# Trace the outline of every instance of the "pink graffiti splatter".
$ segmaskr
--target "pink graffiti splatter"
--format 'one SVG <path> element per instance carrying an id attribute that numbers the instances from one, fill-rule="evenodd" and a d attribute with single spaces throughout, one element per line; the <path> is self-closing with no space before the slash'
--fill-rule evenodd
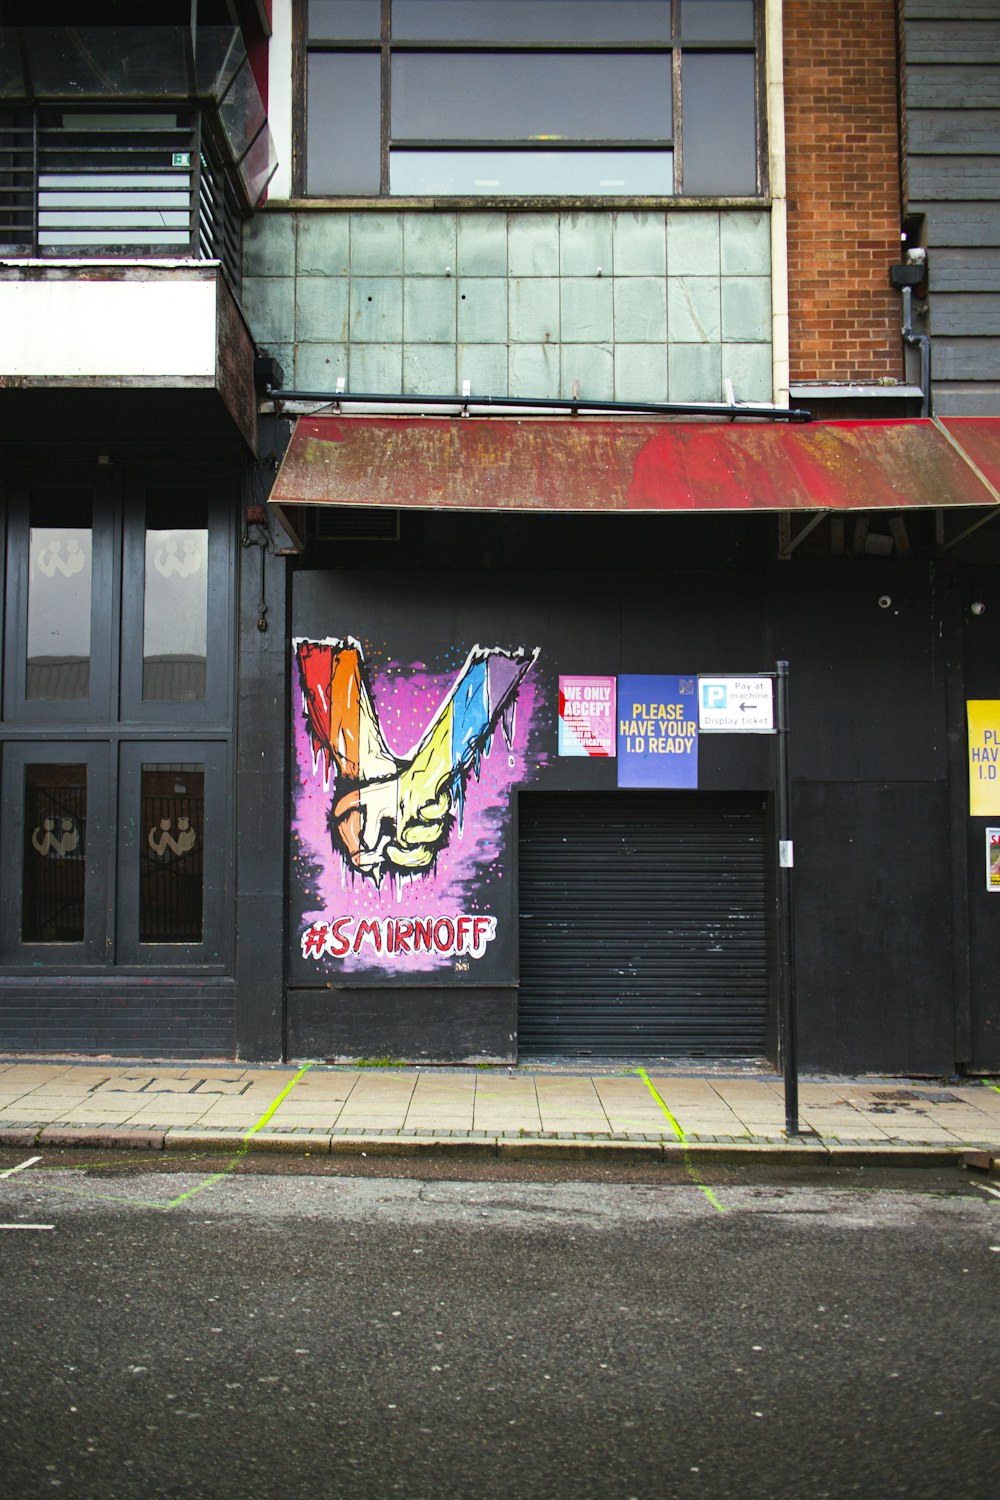
<path id="1" fill-rule="evenodd" d="M 457 820 L 432 870 L 418 877 L 387 877 L 379 887 L 352 872 L 332 846 L 328 820 L 331 796 L 314 764 L 297 682 L 293 675 L 294 744 L 296 758 L 292 828 L 301 876 L 306 895 L 299 931 L 315 922 L 350 915 L 358 920 L 400 916 L 418 918 L 495 914 L 494 887 L 503 879 L 502 854 L 509 827 L 512 788 L 532 779 L 542 758 L 531 753 L 530 740 L 541 698 L 539 684 L 530 674 L 520 687 L 511 747 L 498 726 L 489 754 L 483 757 L 479 776 L 470 776 L 461 823 Z M 404 754 L 416 745 L 453 683 L 454 673 L 433 674 L 420 663 L 406 667 L 391 661 L 383 670 L 371 670 L 370 681 L 379 719 L 391 749 Z M 374 966 L 369 953 L 324 961 L 324 972 L 356 972 L 377 967 L 383 972 L 395 964 L 389 955 Z M 432 952 L 400 957 L 396 973 L 451 967 L 451 961 Z"/>

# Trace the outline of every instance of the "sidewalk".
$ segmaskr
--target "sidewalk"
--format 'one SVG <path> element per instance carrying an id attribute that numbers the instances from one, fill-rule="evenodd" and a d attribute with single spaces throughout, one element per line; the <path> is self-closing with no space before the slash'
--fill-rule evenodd
<path id="1" fill-rule="evenodd" d="M 601 1155 L 611 1150 L 685 1160 L 694 1157 L 927 1163 L 974 1150 L 1000 1158 L 1000 1087 L 973 1081 L 951 1086 L 877 1078 L 803 1078 L 799 1084 L 801 1136 L 785 1138 L 783 1084 L 778 1076 L 714 1072 L 705 1076 L 681 1075 L 653 1067 L 648 1076 L 623 1068 L 593 1072 L 547 1068 L 358 1068 L 325 1066 L 38 1061 L 0 1058 L 0 1146 L 87 1146 L 217 1150 L 278 1149 L 316 1153 L 412 1154 L 451 1151 L 484 1155 L 547 1156 Z"/>

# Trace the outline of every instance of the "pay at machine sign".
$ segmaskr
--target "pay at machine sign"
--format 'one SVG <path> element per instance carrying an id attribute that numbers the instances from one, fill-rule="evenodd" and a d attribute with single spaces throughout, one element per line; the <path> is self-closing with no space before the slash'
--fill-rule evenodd
<path id="1" fill-rule="evenodd" d="M 770 733 L 774 731 L 773 692 L 773 679 L 769 676 L 741 677 L 703 677 L 698 678 L 698 719 L 700 732 L 737 732 Z"/>

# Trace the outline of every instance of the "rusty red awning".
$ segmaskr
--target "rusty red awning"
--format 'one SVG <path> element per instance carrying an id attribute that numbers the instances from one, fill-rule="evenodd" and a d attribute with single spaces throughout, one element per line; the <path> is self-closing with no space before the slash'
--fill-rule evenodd
<path id="1" fill-rule="evenodd" d="M 307 505 L 532 512 L 835 511 L 1000 504 L 1000 418 L 918 419 L 792 423 L 508 418 L 319 415 L 299 418 L 270 498 L 279 507 Z"/>

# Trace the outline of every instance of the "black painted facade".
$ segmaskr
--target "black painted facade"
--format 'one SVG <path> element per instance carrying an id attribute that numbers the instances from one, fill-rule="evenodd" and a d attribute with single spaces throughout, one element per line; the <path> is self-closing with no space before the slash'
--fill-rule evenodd
<path id="1" fill-rule="evenodd" d="M 911 559 L 832 556 L 821 535 L 789 561 L 776 561 L 774 517 L 520 517 L 403 515 L 397 542 L 310 542 L 300 558 L 280 557 L 263 529 L 245 523 L 246 496 L 260 492 L 254 465 L 236 446 L 201 459 L 221 498 L 228 540 L 226 708 L 217 719 L 147 723 L 123 715 L 90 723 L 3 721 L 7 768 L 68 741 L 106 747 L 112 768 L 126 755 L 186 756 L 213 744 L 221 760 L 217 810 L 225 848 L 206 900 L 220 911 L 216 953 L 110 965 L 104 957 L 67 963 L 51 950 L 22 963 L 9 953 L 0 977 L 0 1045 L 5 1051 L 102 1053 L 119 1056 L 392 1057 L 442 1061 L 517 1058 L 517 802 L 519 791 L 618 792 L 615 760 L 567 759 L 555 754 L 559 674 L 759 672 L 790 662 L 795 918 L 801 1064 L 809 1069 L 950 1075 L 1000 1067 L 1000 1008 L 993 979 L 1000 961 L 999 930 L 983 876 L 985 818 L 969 818 L 965 701 L 997 696 L 1000 600 L 987 530 L 974 540 L 978 563 L 936 556 L 931 517 L 911 523 Z M 500 842 L 505 879 L 495 886 L 499 939 L 485 964 L 406 978 L 309 976 L 297 952 L 303 904 L 293 836 L 293 727 L 302 707 L 292 660 L 292 638 L 348 635 L 398 664 L 432 660 L 446 643 L 459 656 L 476 642 L 538 648 L 531 777 L 510 785 L 511 819 Z M 705 737 L 702 741 L 698 792 L 771 792 L 770 741 L 759 737 Z M 119 862 L 108 927 L 119 943 L 128 898 Z M 162 450 L 129 455 L 131 477 L 165 472 Z M 126 836 L 114 810 L 121 771 L 107 779 L 110 849 Z M 5 855 L 8 903 L 17 901 L 17 858 Z M 776 1047 L 772 954 L 768 1052 Z M 107 604 L 120 626 L 120 594 L 112 589 Z M 78 469 L 99 450 L 79 448 Z"/>
<path id="2" fill-rule="evenodd" d="M 562 759 L 555 754 L 559 673 L 760 672 L 782 657 L 790 662 L 795 850 L 795 923 L 802 1064 L 808 1068 L 945 1074 L 994 1068 L 1000 1055 L 1000 1016 L 990 980 L 998 958 L 991 902 L 983 880 L 984 819 L 968 818 L 964 698 L 995 693 L 995 575 L 990 566 L 972 570 L 934 558 L 928 526 L 925 555 L 903 560 L 810 556 L 774 562 L 773 519 L 591 517 L 578 519 L 404 516 L 400 543 L 358 547 L 353 558 L 335 558 L 318 547 L 294 568 L 292 633 L 352 634 L 385 643 L 398 661 L 424 660 L 444 637 L 537 644 L 542 710 L 535 747 L 543 761 L 529 782 L 535 789 L 610 790 L 616 787 L 615 761 Z M 504 947 L 479 985 L 465 972 L 448 984 L 332 980 L 328 989 L 300 985 L 294 961 L 288 991 L 288 1048 L 293 1055 L 382 1055 L 447 1060 L 517 1055 L 511 1035 L 517 1015 L 517 941 Z M 702 737 L 699 791 L 758 789 L 770 796 L 769 742 L 761 737 Z M 503 855 L 509 869 L 501 926 L 516 925 L 516 862 L 511 834 Z"/>

